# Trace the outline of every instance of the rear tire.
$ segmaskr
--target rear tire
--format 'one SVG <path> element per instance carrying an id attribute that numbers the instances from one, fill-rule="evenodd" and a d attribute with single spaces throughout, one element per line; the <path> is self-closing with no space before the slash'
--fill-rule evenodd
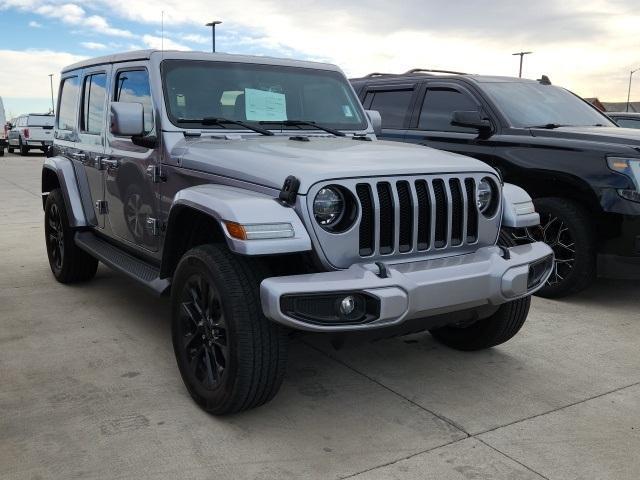
<path id="1" fill-rule="evenodd" d="M 29 152 L 29 147 L 23 143 L 21 138 L 19 141 L 19 147 L 20 155 L 23 156 L 27 156 Z"/>
<path id="2" fill-rule="evenodd" d="M 500 306 L 497 312 L 487 318 L 475 322 L 469 325 L 450 325 L 429 331 L 434 338 L 445 345 L 458 350 L 467 351 L 472 351 L 490 348 L 506 342 L 517 334 L 527 319 L 530 306 L 531 296 L 509 302 Z"/>
<path id="3" fill-rule="evenodd" d="M 65 204 L 60 189 L 54 189 L 48 194 L 45 206 L 45 240 L 50 267 L 55 278 L 60 282 L 66 284 L 87 281 L 95 276 L 98 265 L 98 261 L 76 245 L 73 238 L 74 234 L 69 225 Z"/>
<path id="4" fill-rule="evenodd" d="M 0 157 L 4 156 L 5 153 L 4 148 L 5 147 L 0 147 Z"/>
<path id="5" fill-rule="evenodd" d="M 261 280 L 268 275 L 259 261 L 253 261 L 233 255 L 224 245 L 211 244 L 197 247 L 187 252 L 182 258 L 174 275 L 171 294 L 172 304 L 172 338 L 178 366 L 185 385 L 193 399 L 206 411 L 218 415 L 233 413 L 257 407 L 269 401 L 279 390 L 285 374 L 288 341 L 285 329 L 264 317 L 260 302 L 259 287 Z"/>

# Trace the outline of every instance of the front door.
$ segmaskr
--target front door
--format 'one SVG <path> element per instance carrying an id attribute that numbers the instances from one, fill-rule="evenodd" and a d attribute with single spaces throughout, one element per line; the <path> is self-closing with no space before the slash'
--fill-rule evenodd
<path id="1" fill-rule="evenodd" d="M 459 85 L 447 82 L 429 82 L 422 89 L 420 94 L 419 107 L 415 113 L 412 123 L 405 135 L 405 141 L 469 156 L 476 158 L 490 164 L 496 163 L 494 157 L 495 153 L 492 141 L 479 138 L 477 129 L 468 128 L 451 125 L 452 115 L 454 111 L 475 111 L 484 112 L 481 104 L 470 91 Z"/>
<path id="2" fill-rule="evenodd" d="M 108 132 L 107 145 L 107 166 L 105 170 L 106 189 L 105 196 L 108 206 L 109 231 L 115 238 L 126 241 L 136 248 L 153 252 L 158 250 L 159 240 L 158 207 L 158 184 L 154 183 L 150 171 L 159 164 L 158 150 L 135 145 L 130 137 L 117 137 Z M 113 81 L 110 96 L 113 101 L 139 103 L 143 106 L 145 135 L 155 135 L 155 129 L 148 71 L 142 64 L 139 66 L 129 63 L 124 66 L 114 65 Z"/>

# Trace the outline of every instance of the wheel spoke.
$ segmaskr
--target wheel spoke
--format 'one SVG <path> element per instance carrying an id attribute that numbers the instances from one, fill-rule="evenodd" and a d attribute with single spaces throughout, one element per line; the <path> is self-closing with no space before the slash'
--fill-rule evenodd
<path id="1" fill-rule="evenodd" d="M 210 349 L 205 347 L 204 352 L 205 350 L 205 361 L 207 373 L 207 378 L 210 385 L 214 385 L 215 381 L 214 374 L 215 370 L 217 377 L 217 369 L 215 365 L 215 361 L 211 352 L 210 353 Z"/>

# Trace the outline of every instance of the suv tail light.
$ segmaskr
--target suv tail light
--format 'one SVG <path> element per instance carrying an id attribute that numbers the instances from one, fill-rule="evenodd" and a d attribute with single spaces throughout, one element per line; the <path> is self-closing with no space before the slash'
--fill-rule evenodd
<path id="1" fill-rule="evenodd" d="M 30 129 L 26 128 L 23 130 L 23 134 L 24 138 L 29 138 L 29 130 Z"/>

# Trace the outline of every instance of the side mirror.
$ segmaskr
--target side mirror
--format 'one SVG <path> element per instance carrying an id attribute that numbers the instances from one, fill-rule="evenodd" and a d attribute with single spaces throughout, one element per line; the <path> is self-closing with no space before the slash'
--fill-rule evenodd
<path id="1" fill-rule="evenodd" d="M 372 125 L 374 132 L 377 136 L 382 134 L 382 119 L 380 113 L 377 111 L 371 110 L 367 110 L 366 113 Z"/>
<path id="2" fill-rule="evenodd" d="M 491 133 L 492 126 L 490 121 L 477 111 L 455 111 L 452 115 L 451 125 L 459 127 L 470 128 L 478 130 L 480 134 L 486 135 Z"/>
<path id="3" fill-rule="evenodd" d="M 112 102 L 110 108 L 110 131 L 113 135 L 130 137 L 141 136 L 144 132 L 144 113 L 142 104 L 138 103 L 116 102 Z"/>

